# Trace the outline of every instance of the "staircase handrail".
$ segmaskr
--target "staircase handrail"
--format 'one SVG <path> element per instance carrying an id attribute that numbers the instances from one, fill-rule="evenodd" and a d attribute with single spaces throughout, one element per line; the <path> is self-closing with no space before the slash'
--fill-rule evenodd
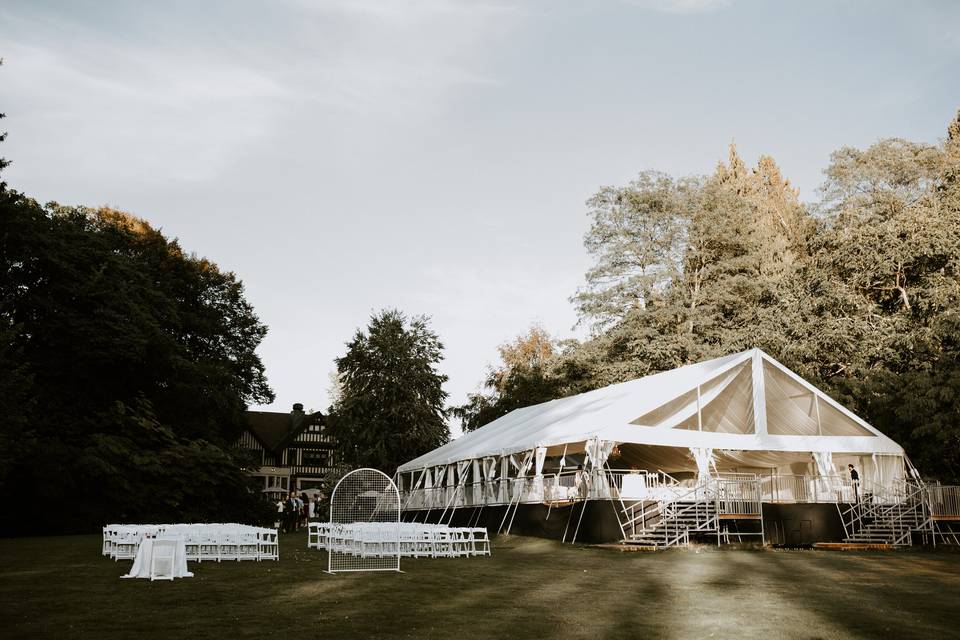
<path id="1" fill-rule="evenodd" d="M 893 483 L 895 501 L 891 503 L 883 502 L 856 502 L 843 509 L 838 506 L 846 538 L 852 537 L 865 526 L 866 521 L 882 520 L 887 521 L 894 533 L 890 544 L 898 545 L 908 541 L 912 532 L 916 526 L 915 520 L 919 519 L 922 524 L 926 519 L 927 506 L 925 498 L 926 488 L 922 481 L 915 479 L 900 479 Z M 905 517 L 912 513 L 911 519 L 905 522 Z M 916 513 L 918 506 L 921 514 Z"/>
<path id="2" fill-rule="evenodd" d="M 632 525 L 642 518 L 644 525 L 648 517 L 654 515 L 658 512 L 662 515 L 666 508 L 678 502 L 687 502 L 690 496 L 702 491 L 706 491 L 708 486 L 716 483 L 715 479 L 711 478 L 704 482 L 699 482 L 695 487 L 690 487 L 688 491 L 678 495 L 668 500 L 661 497 L 654 501 L 649 507 L 645 506 L 640 514 L 635 515 L 626 522 L 623 526 Z M 699 499 L 694 502 L 701 502 Z"/>

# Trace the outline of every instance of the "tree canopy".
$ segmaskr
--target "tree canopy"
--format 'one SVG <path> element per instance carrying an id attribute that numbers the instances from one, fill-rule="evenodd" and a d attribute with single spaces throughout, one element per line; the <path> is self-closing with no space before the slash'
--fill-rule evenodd
<path id="1" fill-rule="evenodd" d="M 392 476 L 399 465 L 447 442 L 449 438 L 445 406 L 447 394 L 441 386 L 448 379 L 435 368 L 443 359 L 443 345 L 430 327 L 428 318 L 420 316 L 409 319 L 398 310 L 384 310 L 372 316 L 366 330 L 359 329 L 346 346 L 346 353 L 336 360 L 339 389 L 337 401 L 330 409 L 332 430 L 337 439 L 339 459 L 348 467 L 373 467 Z"/>
<path id="2" fill-rule="evenodd" d="M 273 400 L 256 349 L 267 330 L 244 297 L 241 282 L 208 260 L 191 256 L 144 221 L 118 210 L 42 205 L 6 188 L 0 192 L 0 346 L 0 402 L 5 418 L 0 425 L 0 493 L 5 512 L 14 516 L 3 529 L 9 532 L 90 530 L 108 521 L 255 518 L 262 504 L 243 471 L 246 461 L 231 447 L 244 427 L 246 404 Z"/>

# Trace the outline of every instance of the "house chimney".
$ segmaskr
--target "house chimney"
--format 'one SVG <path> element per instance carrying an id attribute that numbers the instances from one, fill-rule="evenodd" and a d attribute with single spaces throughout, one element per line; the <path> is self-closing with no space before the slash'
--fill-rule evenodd
<path id="1" fill-rule="evenodd" d="M 303 413 L 303 404 L 301 403 L 295 403 L 293 406 L 293 412 L 296 413 Z"/>

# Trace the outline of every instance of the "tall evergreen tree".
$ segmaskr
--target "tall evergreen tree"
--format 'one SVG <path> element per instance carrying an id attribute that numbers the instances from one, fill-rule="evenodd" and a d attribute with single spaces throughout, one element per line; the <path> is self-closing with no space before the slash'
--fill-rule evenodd
<path id="1" fill-rule="evenodd" d="M 331 409 L 332 430 L 338 441 L 338 454 L 345 465 L 351 467 L 374 467 L 392 476 L 399 465 L 445 443 L 449 438 L 445 407 L 446 393 L 441 387 L 448 378 L 435 368 L 442 360 L 443 346 L 438 337 L 430 328 L 427 317 L 415 317 L 409 320 L 398 310 L 386 310 L 372 316 L 366 330 L 358 330 L 347 346 L 346 354 L 336 360 L 340 391 L 338 401 Z"/>

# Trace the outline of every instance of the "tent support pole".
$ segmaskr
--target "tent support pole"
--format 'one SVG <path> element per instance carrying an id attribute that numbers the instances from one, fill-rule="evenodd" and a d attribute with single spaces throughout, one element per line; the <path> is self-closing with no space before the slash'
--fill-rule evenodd
<path id="1" fill-rule="evenodd" d="M 585 512 L 586 506 L 589 500 L 589 498 L 583 500 L 581 512 L 570 544 L 574 544 L 576 539 L 583 516 Z"/>
<path id="2" fill-rule="evenodd" d="M 562 543 L 566 543 L 566 538 L 570 523 L 573 517 L 573 514 L 575 510 L 576 502 L 571 505 L 570 513 L 567 521 L 562 539 Z"/>
<path id="3" fill-rule="evenodd" d="M 482 505 L 479 507 L 474 507 L 474 510 L 470 517 L 468 521 L 468 526 L 472 527 L 476 527 L 479 520 L 479 515 L 482 511 L 483 507 Z"/>
<path id="4" fill-rule="evenodd" d="M 620 503 L 622 512 L 618 512 L 615 501 L 611 498 L 610 502 L 617 518 L 618 524 L 620 528 L 622 536 L 622 540 L 626 539 L 625 529 L 624 529 L 622 520 L 620 516 L 620 513 L 626 514 L 627 509 L 623 501 L 621 492 L 618 489 L 617 494 L 617 499 Z M 612 472 L 607 461 L 604 461 L 604 467 L 606 468 L 607 472 L 611 474 L 611 478 L 613 477 Z M 614 489 L 616 486 L 614 483 Z"/>
<path id="5" fill-rule="evenodd" d="M 506 521 L 508 515 L 512 506 L 513 500 L 508 503 L 503 517 L 499 528 L 498 529 L 498 535 L 500 534 Z M 519 492 L 517 492 L 516 501 L 517 499 L 517 506 L 519 503 Z"/>

